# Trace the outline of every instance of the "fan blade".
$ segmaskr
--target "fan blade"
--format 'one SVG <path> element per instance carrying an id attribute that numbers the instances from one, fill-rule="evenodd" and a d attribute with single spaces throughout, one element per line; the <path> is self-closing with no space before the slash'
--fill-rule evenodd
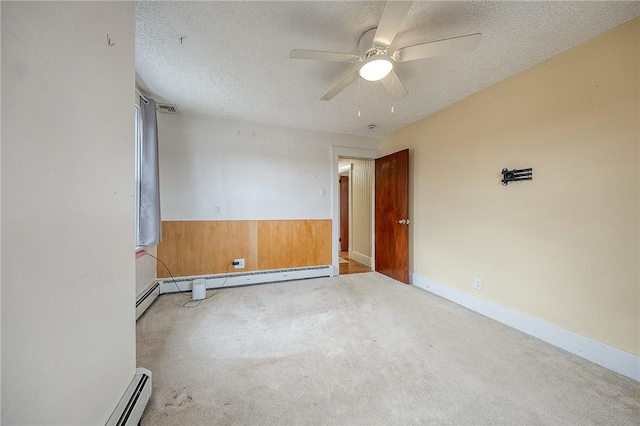
<path id="1" fill-rule="evenodd" d="M 324 101 L 328 101 L 332 99 L 355 81 L 356 81 L 359 75 L 357 71 L 349 75 L 333 88 L 328 92 L 320 99 Z"/>
<path id="2" fill-rule="evenodd" d="M 476 49 L 480 41 L 481 37 L 480 33 L 447 39 L 410 46 L 398 49 L 392 56 L 396 62 L 403 62 L 427 58 L 461 53 L 470 52 Z"/>
<path id="3" fill-rule="evenodd" d="M 382 83 L 391 96 L 393 100 L 397 100 L 403 98 L 408 95 L 408 91 L 393 69 L 388 76 L 381 80 Z"/>
<path id="4" fill-rule="evenodd" d="M 387 1 L 379 23 L 377 27 L 373 42 L 373 47 L 379 49 L 386 49 L 390 46 L 413 3 L 412 1 Z"/>
<path id="5" fill-rule="evenodd" d="M 343 53 L 330 52 L 310 50 L 298 49 L 293 49 L 290 54 L 290 58 L 295 59 L 303 59 L 320 60 L 338 62 L 353 63 L 361 61 L 361 58 L 355 55 Z"/>

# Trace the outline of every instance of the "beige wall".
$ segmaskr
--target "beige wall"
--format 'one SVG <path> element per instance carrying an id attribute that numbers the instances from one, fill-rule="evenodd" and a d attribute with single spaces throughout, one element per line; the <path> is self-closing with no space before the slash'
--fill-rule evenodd
<path id="1" fill-rule="evenodd" d="M 635 19 L 594 39 L 470 97 L 412 125 L 383 140 L 383 150 L 387 153 L 409 147 L 411 151 L 411 204 L 412 214 L 411 269 L 419 276 L 429 278 L 635 354 L 640 354 L 639 214 L 640 72 L 640 19 Z M 500 185 L 501 168 L 533 168 L 533 181 Z M 473 289 L 474 276 L 483 279 L 483 291 Z"/>
<path id="2" fill-rule="evenodd" d="M 371 160 L 363 160 L 355 159 L 351 161 L 353 165 L 350 184 L 351 188 L 352 210 L 351 208 L 352 226 L 352 236 L 351 241 L 354 260 L 365 261 L 367 257 L 369 262 L 363 262 L 371 266 L 372 211 L 373 198 L 374 162 Z"/>
<path id="3" fill-rule="evenodd" d="M 136 360 L 135 345 L 134 178 L 134 107 L 131 95 L 134 82 L 135 7 L 132 2 L 2 2 L 2 186 L 1 190 L 2 208 L 2 424 L 79 424 L 90 425 L 105 424 L 135 374 Z M 115 45 L 107 45 L 107 32 Z"/>

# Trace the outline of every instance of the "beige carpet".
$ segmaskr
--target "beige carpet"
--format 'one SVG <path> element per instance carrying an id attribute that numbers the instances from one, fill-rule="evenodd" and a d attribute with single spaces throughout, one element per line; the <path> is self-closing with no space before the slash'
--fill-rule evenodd
<path id="1" fill-rule="evenodd" d="M 189 309 L 181 307 L 187 298 L 181 295 L 162 295 L 137 323 L 137 365 L 149 368 L 153 374 L 153 394 L 142 419 L 142 425 L 315 424 L 347 425 L 352 424 L 599 424 L 638 425 L 640 418 L 640 384 L 412 286 L 402 285 L 374 272 L 331 278 L 223 289 L 197 307 Z"/>

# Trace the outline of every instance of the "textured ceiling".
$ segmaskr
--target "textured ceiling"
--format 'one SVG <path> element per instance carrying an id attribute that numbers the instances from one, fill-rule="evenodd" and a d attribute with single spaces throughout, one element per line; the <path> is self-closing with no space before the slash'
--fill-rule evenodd
<path id="1" fill-rule="evenodd" d="M 508 2 L 418 1 L 414 3 L 396 37 L 392 49 L 415 44 L 479 32 L 483 35 L 479 47 L 471 53 L 396 64 L 396 72 L 410 92 L 408 96 L 393 103 L 395 113 L 390 113 L 392 101 L 379 82 L 354 84 L 327 103 L 318 99 L 351 72 L 359 68 L 357 64 L 335 63 L 289 59 L 289 53 L 294 48 L 358 53 L 358 41 L 362 33 L 378 24 L 385 2 L 343 2 L 307 1 L 285 2 L 137 2 L 136 69 L 141 89 L 159 101 L 175 104 L 185 114 L 238 120 L 285 127 L 378 137 L 387 135 L 487 87 L 640 15 L 640 2 Z M 374 131 L 367 128 L 368 124 L 376 124 Z"/>

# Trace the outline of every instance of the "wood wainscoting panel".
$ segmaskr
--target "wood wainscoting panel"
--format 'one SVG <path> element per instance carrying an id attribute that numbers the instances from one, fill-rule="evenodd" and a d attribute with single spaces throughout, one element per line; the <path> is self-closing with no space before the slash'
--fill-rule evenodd
<path id="1" fill-rule="evenodd" d="M 229 264 L 236 258 L 245 258 L 245 266 L 244 271 L 258 269 L 257 243 L 258 231 L 258 221 L 162 221 L 163 242 L 158 245 L 157 251 L 159 259 L 166 263 L 175 277 L 223 273 L 235 271 Z M 168 278 L 169 275 L 164 267 L 158 262 L 157 271 L 158 278 Z"/>
<path id="2" fill-rule="evenodd" d="M 158 245 L 158 258 L 165 262 L 175 277 L 192 276 L 236 272 L 328 265 L 332 262 L 331 249 L 332 229 L 331 220 L 325 220 L 207 221 L 162 221 L 163 242 Z M 245 258 L 245 268 L 237 270 L 228 265 L 236 258 Z M 169 274 L 159 262 L 156 270 L 158 278 L 168 278 Z"/>
<path id="3" fill-rule="evenodd" d="M 328 265 L 332 263 L 331 249 L 332 235 L 332 222 L 329 218 L 322 220 L 276 220 L 258 221 L 258 265 L 261 270 L 302 267 L 309 266 Z"/>

